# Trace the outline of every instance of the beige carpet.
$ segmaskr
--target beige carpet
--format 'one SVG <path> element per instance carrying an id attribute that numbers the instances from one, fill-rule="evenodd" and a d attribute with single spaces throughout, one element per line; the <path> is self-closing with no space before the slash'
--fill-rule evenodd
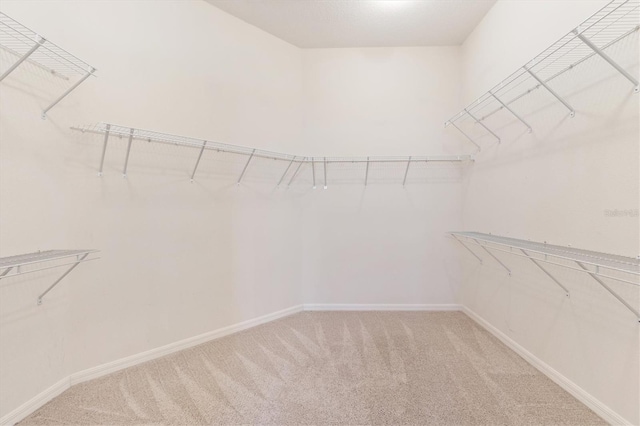
<path id="1" fill-rule="evenodd" d="M 20 425 L 93 425 L 312 424 L 549 425 L 581 425 L 605 424 L 601 419 L 460 312 L 304 312 L 72 387 L 23 421 Z"/>

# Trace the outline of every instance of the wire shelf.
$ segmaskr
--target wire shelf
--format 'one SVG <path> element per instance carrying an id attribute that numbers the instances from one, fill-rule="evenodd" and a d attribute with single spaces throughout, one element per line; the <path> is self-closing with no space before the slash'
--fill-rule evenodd
<path id="1" fill-rule="evenodd" d="M 569 295 L 569 291 L 549 272 L 540 263 L 550 264 L 588 274 L 631 311 L 640 323 L 640 313 L 636 307 L 632 306 L 607 284 L 602 279 L 607 279 L 640 287 L 640 259 L 569 247 L 560 246 L 476 232 L 449 232 L 459 242 L 475 257 L 482 263 L 483 259 L 466 244 L 470 243 L 480 247 L 495 260 L 511 275 L 511 269 L 494 255 L 492 251 L 498 251 L 529 259 Z"/>
<path id="2" fill-rule="evenodd" d="M 0 48 L 17 59 L 0 77 L 0 82 L 24 62 L 34 65 L 63 80 L 70 81 L 71 87 L 42 111 L 44 119 L 47 112 L 97 70 L 93 67 L 2 12 L 0 12 Z"/>
<path id="3" fill-rule="evenodd" d="M 0 279 L 5 279 L 24 274 L 47 270 L 64 266 L 69 266 L 66 272 L 61 276 L 41 294 L 38 296 L 37 303 L 39 306 L 42 302 L 42 298 L 50 291 L 77 266 L 81 263 L 99 259 L 97 258 L 88 258 L 92 254 L 98 252 L 98 250 L 88 249 L 77 249 L 75 250 L 48 250 L 0 258 Z M 54 265 L 23 269 L 26 266 L 31 266 L 45 263 L 50 262 L 56 263 Z M 64 260 L 71 260 L 67 263 L 58 263 Z"/>
<path id="4" fill-rule="evenodd" d="M 31 253 L 12 256 L 0 258 L 0 269 L 13 268 L 32 264 L 58 260 L 70 257 L 75 257 L 90 253 L 98 252 L 96 250 L 48 250 L 46 251 L 42 251 Z"/>
<path id="5" fill-rule="evenodd" d="M 244 157 L 247 161 L 237 183 L 239 184 L 251 162 L 255 158 L 278 160 L 289 163 L 278 184 L 285 183 L 289 177 L 288 185 L 290 185 L 302 165 L 311 166 L 315 178 L 316 168 L 325 172 L 322 174 L 326 176 L 326 167 L 331 164 L 346 163 L 363 164 L 366 168 L 365 185 L 368 177 L 369 165 L 384 163 L 392 163 L 407 164 L 407 171 L 410 165 L 416 163 L 465 163 L 473 161 L 473 157 L 469 155 L 415 156 L 404 157 L 394 156 L 346 157 L 314 157 L 289 154 L 194 138 L 134 128 L 106 123 L 97 123 L 88 125 L 71 127 L 71 129 L 85 133 L 104 135 L 101 161 L 98 174 L 102 175 L 107 144 L 110 137 L 116 137 L 128 140 L 127 153 L 123 169 L 123 175 L 127 175 L 128 160 L 133 141 L 151 142 L 198 149 L 199 151 L 191 177 L 193 181 L 204 150 L 238 155 Z M 404 181 L 406 184 L 406 172 Z"/>
<path id="6" fill-rule="evenodd" d="M 520 122 L 531 132 L 531 127 L 522 115 L 515 110 L 513 103 L 539 89 L 545 90 L 568 109 L 570 116 L 575 116 L 575 109 L 548 84 L 568 71 L 575 70 L 577 66 L 594 56 L 598 56 L 607 62 L 632 84 L 636 93 L 639 91 L 638 77 L 632 75 L 607 55 L 606 50 L 616 43 L 630 36 L 638 37 L 640 16 L 640 0 L 613 0 L 581 24 L 473 102 L 446 122 L 445 126 L 453 126 L 481 151 L 477 140 L 488 136 L 500 142 L 500 136 L 485 123 L 487 119 L 500 111 L 504 111 Z M 481 132 L 472 132 L 465 128 L 463 121 L 480 128 Z"/>

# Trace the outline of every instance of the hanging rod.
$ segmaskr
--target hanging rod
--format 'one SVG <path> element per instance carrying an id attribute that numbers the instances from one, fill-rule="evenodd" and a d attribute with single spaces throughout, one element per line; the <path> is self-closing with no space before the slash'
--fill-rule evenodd
<path id="1" fill-rule="evenodd" d="M 70 266 L 61 276 L 42 293 L 37 297 L 37 304 L 41 305 L 43 297 L 48 293 L 64 278 L 81 263 L 99 259 L 100 258 L 88 258 L 92 254 L 98 252 L 98 250 L 49 250 L 0 258 L 0 279 L 5 279 L 20 275 L 66 266 Z M 30 268 L 24 270 L 24 266 L 31 266 L 47 262 L 64 260 L 72 258 L 71 262 L 42 267 L 34 269 Z"/>
<path id="2" fill-rule="evenodd" d="M 103 135 L 101 157 L 97 176 L 102 176 L 105 156 L 110 138 L 117 137 L 127 141 L 127 148 L 124 163 L 123 175 L 126 176 L 132 142 L 137 141 L 151 142 L 198 149 L 195 161 L 195 165 L 190 177 L 193 180 L 205 150 L 239 155 L 247 157 L 246 164 L 236 184 L 240 184 L 253 158 L 271 159 L 285 161 L 288 165 L 278 182 L 278 186 L 282 183 L 291 170 L 296 170 L 288 186 L 289 186 L 297 174 L 303 164 L 309 164 L 313 174 L 315 175 L 316 162 L 321 161 L 324 169 L 324 188 L 328 187 L 327 176 L 327 169 L 330 164 L 342 163 L 367 164 L 367 170 L 365 180 L 365 186 L 368 180 L 369 163 L 400 163 L 407 164 L 403 185 L 406 184 L 406 174 L 411 163 L 465 163 L 474 161 L 473 156 L 469 155 L 389 157 L 319 157 L 311 157 L 294 155 L 199 139 L 105 123 L 99 123 L 90 125 L 70 127 L 73 130 L 93 134 Z M 299 165 L 294 168 L 294 163 Z"/>
<path id="3" fill-rule="evenodd" d="M 476 140 L 455 123 L 467 116 L 474 123 L 484 128 L 487 133 L 499 139 L 496 133 L 483 123 L 489 117 L 502 110 L 506 110 L 526 127 L 529 133 L 532 128 L 512 106 L 516 101 L 538 89 L 545 89 L 569 110 L 571 116 L 575 116 L 575 110 L 561 95 L 549 86 L 550 82 L 570 70 L 575 70 L 578 65 L 596 55 L 608 63 L 633 85 L 633 89 L 636 94 L 640 90 L 637 79 L 605 53 L 606 49 L 629 36 L 640 31 L 640 0 L 613 0 L 581 24 L 515 72 L 481 96 L 445 123 L 445 127 L 451 125 L 477 146 Z"/>
<path id="4" fill-rule="evenodd" d="M 11 66 L 0 75 L 0 82 L 23 63 L 28 63 L 36 66 L 59 78 L 69 81 L 74 81 L 68 89 L 42 110 L 41 118 L 45 119 L 48 112 L 87 79 L 91 76 L 95 76 L 96 69 L 34 31 L 21 24 L 4 13 L 0 12 L 0 48 L 18 58 Z"/>
<path id="5" fill-rule="evenodd" d="M 549 264 L 584 273 L 590 276 L 634 314 L 640 323 L 640 312 L 626 301 L 616 292 L 604 282 L 601 278 L 609 279 L 628 284 L 640 286 L 640 279 L 633 281 L 601 272 L 603 269 L 640 277 L 640 259 L 560 246 L 474 232 L 450 232 L 449 234 L 460 243 L 482 263 L 482 258 L 467 246 L 468 243 L 477 245 L 487 252 L 511 274 L 511 270 L 490 251 L 498 251 L 529 259 L 562 289 L 568 297 L 570 292 L 558 279 L 539 263 Z M 578 265 L 578 267 L 549 260 L 550 257 Z"/>

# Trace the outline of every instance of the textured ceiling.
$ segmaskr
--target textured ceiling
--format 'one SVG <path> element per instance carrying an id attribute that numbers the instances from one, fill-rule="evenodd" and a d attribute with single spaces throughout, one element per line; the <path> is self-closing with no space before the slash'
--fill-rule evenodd
<path id="1" fill-rule="evenodd" d="M 462 43 L 497 0 L 206 0 L 211 4 L 271 34 L 299 47 L 306 48 L 354 47 L 426 46 L 457 45 Z"/>

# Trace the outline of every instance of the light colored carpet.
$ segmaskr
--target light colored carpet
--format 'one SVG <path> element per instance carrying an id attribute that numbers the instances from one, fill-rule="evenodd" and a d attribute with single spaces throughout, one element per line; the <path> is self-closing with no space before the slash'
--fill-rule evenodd
<path id="1" fill-rule="evenodd" d="M 99 425 L 308 424 L 533 425 L 605 425 L 599 417 L 539 372 L 461 312 L 304 312 L 186 350 L 73 387 L 24 420 L 19 425 Z"/>

